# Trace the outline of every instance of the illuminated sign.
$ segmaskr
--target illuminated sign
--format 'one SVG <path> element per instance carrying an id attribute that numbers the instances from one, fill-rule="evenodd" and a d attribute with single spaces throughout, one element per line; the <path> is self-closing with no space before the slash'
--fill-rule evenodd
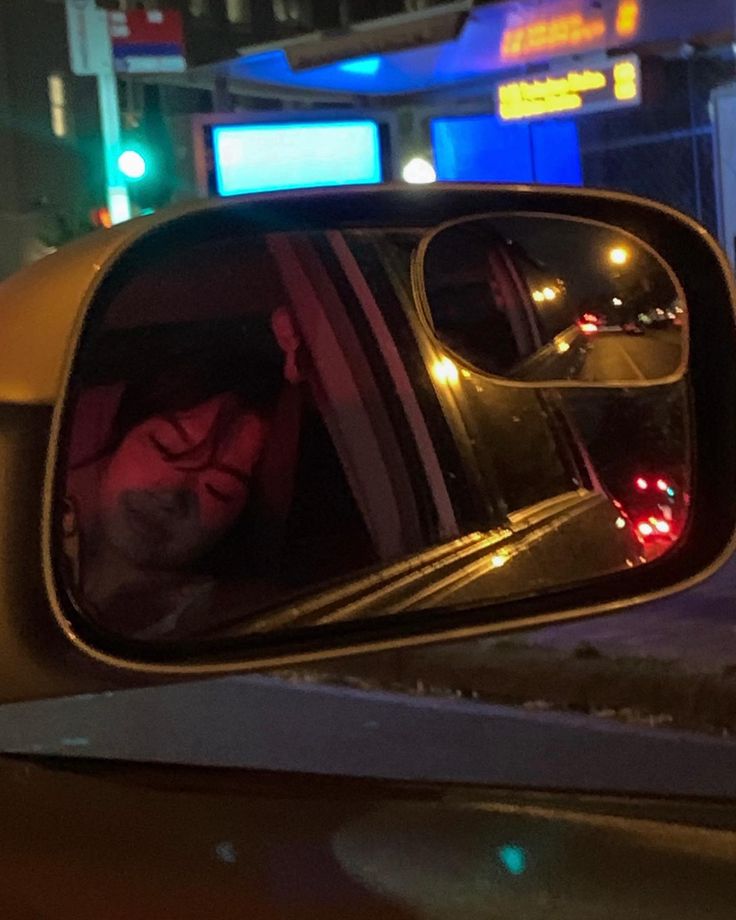
<path id="1" fill-rule="evenodd" d="M 616 31 L 619 37 L 624 38 L 628 38 L 636 36 L 639 32 L 641 11 L 640 7 L 639 0 L 620 0 L 618 8 L 616 22 Z"/>
<path id="2" fill-rule="evenodd" d="M 502 121 L 518 121 L 549 117 L 564 113 L 578 113 L 582 114 L 641 104 L 641 76 L 639 60 L 634 54 L 609 60 L 600 66 L 581 67 L 560 71 L 551 71 L 543 76 L 510 80 L 497 85 L 497 114 Z"/>
<path id="3" fill-rule="evenodd" d="M 366 120 L 347 121 L 291 122 L 268 124 L 239 124 L 214 126 L 212 137 L 217 194 L 225 196 L 283 189 L 378 183 L 382 181 L 382 158 L 379 126 L 377 122 Z"/>
<path id="4" fill-rule="evenodd" d="M 580 3 L 565 2 L 543 5 L 544 14 L 540 15 L 539 9 L 510 15 L 502 35 L 500 57 L 503 62 L 527 62 L 536 58 L 617 46 L 638 36 L 641 25 L 641 5 L 644 0 L 605 0 L 596 4 L 593 10 L 587 3 L 582 9 Z"/>

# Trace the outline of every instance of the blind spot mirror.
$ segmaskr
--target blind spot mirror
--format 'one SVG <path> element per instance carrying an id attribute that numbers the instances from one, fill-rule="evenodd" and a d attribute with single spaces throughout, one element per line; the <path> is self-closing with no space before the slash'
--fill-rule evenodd
<path id="1" fill-rule="evenodd" d="M 682 374 L 687 358 L 687 312 L 684 294 L 673 272 L 653 249 L 622 229 L 593 221 L 542 214 L 477 216 L 447 224 L 427 234 L 418 252 L 419 293 L 436 336 L 460 361 L 500 378 L 546 385 L 573 384 L 642 386 L 672 381 Z"/>

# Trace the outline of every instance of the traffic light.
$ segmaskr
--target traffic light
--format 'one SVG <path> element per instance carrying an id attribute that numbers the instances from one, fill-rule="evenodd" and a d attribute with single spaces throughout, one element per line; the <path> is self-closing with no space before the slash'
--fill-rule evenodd
<path id="1" fill-rule="evenodd" d="M 117 161 L 119 169 L 125 179 L 129 181 L 137 181 L 145 177 L 148 170 L 148 164 L 145 154 L 134 148 L 126 148 L 120 154 Z"/>

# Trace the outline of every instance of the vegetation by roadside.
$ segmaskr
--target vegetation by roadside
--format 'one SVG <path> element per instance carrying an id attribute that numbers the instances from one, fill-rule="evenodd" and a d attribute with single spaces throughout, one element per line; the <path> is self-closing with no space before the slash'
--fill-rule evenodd
<path id="1" fill-rule="evenodd" d="M 678 662 L 648 657 L 613 657 L 585 642 L 570 653 L 515 640 L 488 641 L 471 645 L 463 644 L 386 652 L 341 660 L 317 672 L 310 670 L 281 672 L 291 679 L 324 682 L 365 689 L 398 691 L 414 694 L 464 698 L 500 704 L 523 706 L 527 709 L 569 711 L 645 725 L 687 729 L 728 736 L 736 733 L 736 666 L 728 666 L 719 673 L 702 673 L 690 670 Z"/>

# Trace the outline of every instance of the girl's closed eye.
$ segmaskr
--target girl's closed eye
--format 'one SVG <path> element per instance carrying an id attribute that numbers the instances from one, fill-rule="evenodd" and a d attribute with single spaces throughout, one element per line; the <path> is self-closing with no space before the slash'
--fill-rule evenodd
<path id="1" fill-rule="evenodd" d="M 233 468 L 216 466 L 210 470 L 203 487 L 207 493 L 217 499 L 224 502 L 236 501 L 241 497 L 249 482 L 249 476 Z"/>
<path id="2" fill-rule="evenodd" d="M 192 448 L 192 439 L 185 427 L 174 418 L 159 417 L 149 421 L 147 435 L 150 443 L 165 456 L 170 457 L 184 453 Z"/>
<path id="3" fill-rule="evenodd" d="M 217 486 L 210 482 L 206 482 L 204 485 L 205 490 L 213 497 L 222 502 L 228 502 L 234 499 L 236 494 L 236 490 L 232 490 L 228 491 L 222 488 Z"/>

